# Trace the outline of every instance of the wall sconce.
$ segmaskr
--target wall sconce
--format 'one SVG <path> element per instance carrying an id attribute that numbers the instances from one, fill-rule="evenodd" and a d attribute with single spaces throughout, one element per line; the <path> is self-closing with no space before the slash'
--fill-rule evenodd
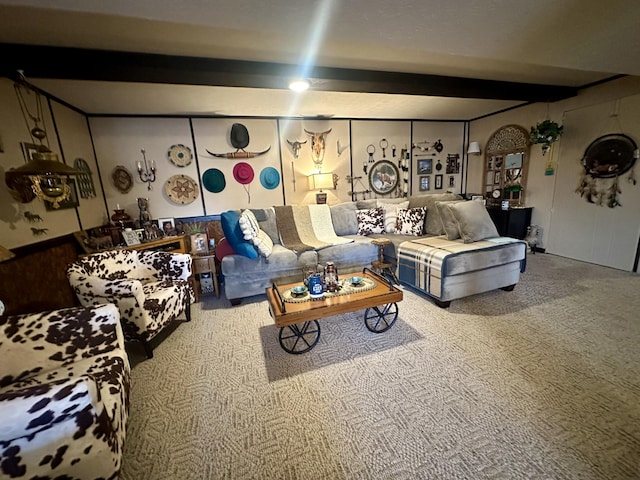
<path id="1" fill-rule="evenodd" d="M 50 150 L 44 125 L 42 110 L 42 99 L 39 91 L 27 83 L 22 71 L 18 71 L 18 80 L 14 83 L 14 87 L 25 123 L 34 144 L 38 142 L 36 152 L 32 153 L 26 164 L 5 173 L 5 183 L 12 189 L 22 182 L 22 178 L 27 177 L 25 184 L 31 187 L 32 195 L 24 193 L 15 198 L 25 203 L 31 202 L 34 196 L 52 203 L 53 208 L 59 208 L 59 203 L 69 198 L 72 190 L 67 182 L 68 175 L 79 175 L 79 171 L 59 161 L 58 156 Z M 30 110 L 28 99 L 32 94 L 34 99 L 32 108 Z M 33 127 L 29 130 L 29 120 L 33 121 Z M 39 127 L 41 121 L 44 127 Z"/>
<path id="2" fill-rule="evenodd" d="M 473 155 L 480 155 L 481 151 L 480 147 L 479 142 L 472 141 L 469 144 L 467 153 Z"/>
<path id="3" fill-rule="evenodd" d="M 308 176 L 309 188 L 311 190 L 320 190 L 316 195 L 316 204 L 325 204 L 327 199 L 327 194 L 321 191 L 324 189 L 336 189 L 338 177 L 335 173 L 315 173 Z"/>
<path id="4" fill-rule="evenodd" d="M 149 164 L 146 159 L 146 153 L 145 149 L 141 149 L 142 154 L 144 163 L 140 161 L 137 162 L 137 170 L 139 175 L 140 181 L 148 183 L 148 190 L 152 190 L 151 183 L 156 181 L 156 165 L 153 159 Z"/>

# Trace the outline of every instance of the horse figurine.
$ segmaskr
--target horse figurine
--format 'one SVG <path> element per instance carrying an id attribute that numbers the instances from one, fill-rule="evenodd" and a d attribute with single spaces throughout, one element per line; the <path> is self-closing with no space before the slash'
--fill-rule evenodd
<path id="1" fill-rule="evenodd" d="M 34 236 L 44 235 L 47 234 L 48 230 L 47 228 L 37 228 L 31 227 L 31 230 Z"/>
<path id="2" fill-rule="evenodd" d="M 24 217 L 31 223 L 40 222 L 44 221 L 40 215 L 31 213 L 30 211 L 24 211 Z"/>

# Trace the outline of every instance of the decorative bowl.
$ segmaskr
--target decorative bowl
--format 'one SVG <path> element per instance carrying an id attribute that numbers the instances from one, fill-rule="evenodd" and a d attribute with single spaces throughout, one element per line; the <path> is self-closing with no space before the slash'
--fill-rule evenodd
<path id="1" fill-rule="evenodd" d="M 296 286 L 291 289 L 291 294 L 294 296 L 302 296 L 306 294 L 308 290 L 309 289 L 305 286 Z"/>
<path id="2" fill-rule="evenodd" d="M 363 277 L 358 276 L 354 276 L 349 279 L 349 281 L 353 286 L 357 286 L 362 284 L 364 280 Z"/>

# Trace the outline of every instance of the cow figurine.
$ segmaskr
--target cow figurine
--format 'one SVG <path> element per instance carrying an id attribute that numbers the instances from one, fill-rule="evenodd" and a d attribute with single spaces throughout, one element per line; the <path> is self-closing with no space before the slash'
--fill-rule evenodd
<path id="1" fill-rule="evenodd" d="M 326 136 L 333 130 L 331 129 L 324 132 L 311 132 L 305 129 L 304 131 L 311 136 L 311 141 L 312 157 L 313 163 L 317 165 L 321 165 L 323 161 L 325 150 L 325 142 Z"/>
<path id="2" fill-rule="evenodd" d="M 291 142 L 291 141 L 287 139 L 287 141 L 292 148 L 295 159 L 299 158 L 299 153 L 302 145 L 307 143 L 307 139 L 303 142 L 297 141 Z"/>

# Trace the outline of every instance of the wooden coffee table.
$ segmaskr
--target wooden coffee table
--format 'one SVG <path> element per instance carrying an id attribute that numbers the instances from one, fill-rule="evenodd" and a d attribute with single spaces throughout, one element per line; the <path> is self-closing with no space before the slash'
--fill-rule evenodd
<path id="1" fill-rule="evenodd" d="M 312 349 L 320 339 L 320 326 L 318 320 L 331 316 L 352 312 L 365 309 L 364 322 L 367 328 L 373 333 L 381 333 L 389 329 L 396 321 L 398 314 L 398 302 L 403 300 L 403 292 L 390 283 L 384 278 L 365 267 L 360 276 L 376 284 L 370 288 L 345 294 L 315 300 L 301 301 L 295 303 L 286 301 L 283 294 L 301 283 L 292 283 L 284 285 L 273 285 L 266 290 L 270 313 L 277 327 L 280 327 L 279 338 L 281 347 L 290 354 L 302 354 Z"/>

